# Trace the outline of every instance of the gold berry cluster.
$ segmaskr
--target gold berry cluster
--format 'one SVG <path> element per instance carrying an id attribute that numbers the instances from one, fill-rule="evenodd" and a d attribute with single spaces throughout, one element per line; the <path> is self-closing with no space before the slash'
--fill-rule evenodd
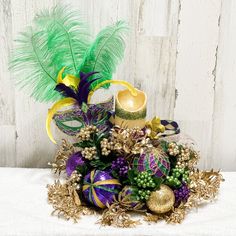
<path id="1" fill-rule="evenodd" d="M 187 167 L 189 169 L 191 169 L 196 165 L 199 158 L 199 154 L 195 151 L 183 145 L 178 145 L 178 144 L 173 142 L 168 144 L 168 152 L 171 156 L 175 156 L 177 160 L 176 167 L 177 168 L 181 168 L 183 169 Z"/>
<path id="2" fill-rule="evenodd" d="M 181 147 L 183 148 L 181 149 L 179 157 L 184 161 L 188 161 L 190 158 L 190 149 L 189 148 L 184 146 L 185 147 Z"/>
<path id="3" fill-rule="evenodd" d="M 98 130 L 96 126 L 88 125 L 90 126 L 87 126 L 83 128 L 82 127 L 80 131 L 77 135 L 77 138 L 82 141 L 86 141 L 90 140 L 91 136 L 91 134 L 98 132 Z"/>
<path id="4" fill-rule="evenodd" d="M 86 159 L 91 160 L 95 158 L 97 154 L 97 150 L 95 146 L 91 147 L 85 147 L 81 152 L 82 156 Z"/>
<path id="5" fill-rule="evenodd" d="M 81 180 L 82 176 L 79 172 L 78 174 L 76 170 L 74 171 L 73 171 L 70 177 L 67 182 L 68 183 L 72 184 L 70 185 L 72 186 L 78 190 L 81 188 L 80 184 L 79 184 Z"/>
<path id="6" fill-rule="evenodd" d="M 189 160 L 185 162 L 185 166 L 189 168 L 189 169 L 193 169 L 194 165 L 195 167 L 197 163 L 200 158 L 199 153 L 193 150 L 190 150 L 190 156 Z"/>
<path id="7" fill-rule="evenodd" d="M 180 152 L 181 153 L 177 156 L 177 160 L 176 167 L 179 168 L 184 168 L 188 167 L 190 169 L 196 164 L 199 158 L 198 153 L 185 146 L 182 146 Z"/>
<path id="8" fill-rule="evenodd" d="M 113 149 L 114 147 L 113 142 L 108 140 L 107 138 L 103 138 L 101 142 L 100 141 L 102 155 L 107 156 L 108 156 Z"/>
<path id="9" fill-rule="evenodd" d="M 168 153 L 172 156 L 176 156 L 180 153 L 180 149 L 178 145 L 177 144 L 173 142 L 174 143 L 169 143 L 168 146 Z"/>

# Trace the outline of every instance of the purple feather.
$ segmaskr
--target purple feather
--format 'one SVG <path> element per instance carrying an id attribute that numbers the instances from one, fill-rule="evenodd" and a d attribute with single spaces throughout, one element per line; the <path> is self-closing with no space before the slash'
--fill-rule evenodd
<path id="1" fill-rule="evenodd" d="M 91 77 L 93 75 L 99 73 L 97 72 L 92 72 L 86 73 L 80 72 L 80 82 L 76 91 L 70 87 L 65 85 L 66 84 L 59 83 L 61 84 L 56 85 L 55 90 L 59 92 L 64 96 L 66 97 L 70 97 L 75 99 L 78 101 L 79 105 L 82 105 L 83 101 L 85 103 L 87 103 L 88 97 L 90 91 L 90 87 L 92 83 L 100 79 L 100 78 L 91 79 L 89 82 L 89 77 Z"/>
<path id="2" fill-rule="evenodd" d="M 84 86 L 84 84 L 88 82 L 89 81 L 88 78 L 93 75 L 99 72 L 92 72 L 85 74 L 82 72 L 80 72 L 80 82 L 78 88 L 78 89 Z"/>
<path id="3" fill-rule="evenodd" d="M 90 81 L 87 81 L 83 86 L 79 86 L 77 94 L 79 101 L 78 99 L 80 106 L 83 102 L 87 103 L 88 97 L 90 91 L 90 87 L 92 83 L 98 80 L 98 78 L 94 79 Z"/>
<path id="4" fill-rule="evenodd" d="M 67 97 L 71 97 L 77 100 L 78 100 L 78 99 L 77 95 L 73 89 L 68 86 L 64 85 L 66 84 L 58 83 L 60 84 L 56 85 L 55 90 L 61 93 L 63 96 Z"/>

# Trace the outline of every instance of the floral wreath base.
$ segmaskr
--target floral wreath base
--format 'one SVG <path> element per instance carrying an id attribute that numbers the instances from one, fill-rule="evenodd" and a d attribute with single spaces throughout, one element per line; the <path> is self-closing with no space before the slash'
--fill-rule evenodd
<path id="1" fill-rule="evenodd" d="M 181 139 L 179 134 L 173 136 L 152 138 L 150 134 L 159 119 L 155 118 L 151 122 L 147 122 L 145 129 L 135 128 L 122 128 L 114 125 L 107 133 L 100 133 L 96 127 L 91 125 L 82 128 L 76 136 L 76 142 L 71 144 L 64 140 L 56 154 L 54 162 L 50 164 L 55 174 L 65 172 L 67 176 L 63 182 L 56 180 L 54 184 L 48 186 L 48 201 L 54 207 L 53 215 L 67 219 L 72 219 L 76 222 L 83 215 L 100 214 L 99 223 L 104 226 L 109 225 L 120 227 L 133 227 L 141 223 L 140 220 L 132 219 L 131 211 L 143 216 L 144 221 L 153 222 L 164 220 L 168 223 L 181 223 L 189 211 L 208 201 L 212 201 L 216 196 L 223 178 L 219 171 L 200 171 L 195 167 L 199 158 L 199 153 L 195 151 L 191 142 Z"/>

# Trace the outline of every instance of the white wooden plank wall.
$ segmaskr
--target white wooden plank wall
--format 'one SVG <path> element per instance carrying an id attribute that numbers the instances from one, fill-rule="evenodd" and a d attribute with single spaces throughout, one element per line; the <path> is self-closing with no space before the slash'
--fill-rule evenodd
<path id="1" fill-rule="evenodd" d="M 80 11 L 91 25 L 92 32 L 96 33 L 103 27 L 114 22 L 119 19 L 124 19 L 129 22 L 131 29 L 127 45 L 126 55 L 114 78 L 124 79 L 132 83 L 137 87 L 147 92 L 149 97 L 148 110 L 149 118 L 155 115 L 168 119 L 178 120 L 184 133 L 190 134 L 197 143 L 202 155 L 200 167 L 208 168 L 212 167 L 236 171 L 236 129 L 233 124 L 236 119 L 236 101 L 235 97 L 236 85 L 236 18 L 235 14 L 236 4 L 235 0 L 77 0 L 66 0 L 62 3 L 69 3 Z M 8 70 L 7 61 L 15 36 L 29 24 L 36 12 L 43 8 L 49 8 L 60 1 L 54 0 L 0 0 L 0 166 L 39 167 L 45 167 L 52 157 L 56 147 L 48 140 L 44 126 L 48 107 L 52 104 L 40 104 L 33 101 L 24 94 L 15 89 L 12 82 L 12 76 Z M 118 90 L 120 88 L 113 87 L 110 93 Z"/>

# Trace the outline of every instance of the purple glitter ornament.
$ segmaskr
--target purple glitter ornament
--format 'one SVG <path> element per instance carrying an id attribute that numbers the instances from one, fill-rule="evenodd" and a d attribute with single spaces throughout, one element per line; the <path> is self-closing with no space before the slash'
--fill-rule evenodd
<path id="1" fill-rule="evenodd" d="M 68 176 L 72 176 L 71 175 L 74 170 L 76 170 L 77 165 L 78 166 L 81 166 L 85 164 L 85 160 L 81 153 L 82 152 L 77 152 L 73 154 L 68 158 L 66 165 L 66 171 Z"/>
<path id="2" fill-rule="evenodd" d="M 175 200 L 175 207 L 179 206 L 181 202 L 186 202 L 188 200 L 190 193 L 190 191 L 186 183 L 183 183 L 180 188 L 174 190 Z"/>
<path id="3" fill-rule="evenodd" d="M 121 177 L 126 177 L 128 172 L 128 164 L 124 157 L 118 157 L 117 159 L 112 162 L 112 164 L 111 169 L 118 172 Z"/>
<path id="4" fill-rule="evenodd" d="M 101 208 L 105 208 L 107 203 L 110 204 L 114 201 L 114 196 L 118 194 L 120 189 L 121 184 L 120 184 L 118 180 L 113 178 L 107 171 L 93 170 L 88 174 L 84 177 L 83 188 L 83 194 L 86 200 L 92 204 L 96 206 Z"/>

